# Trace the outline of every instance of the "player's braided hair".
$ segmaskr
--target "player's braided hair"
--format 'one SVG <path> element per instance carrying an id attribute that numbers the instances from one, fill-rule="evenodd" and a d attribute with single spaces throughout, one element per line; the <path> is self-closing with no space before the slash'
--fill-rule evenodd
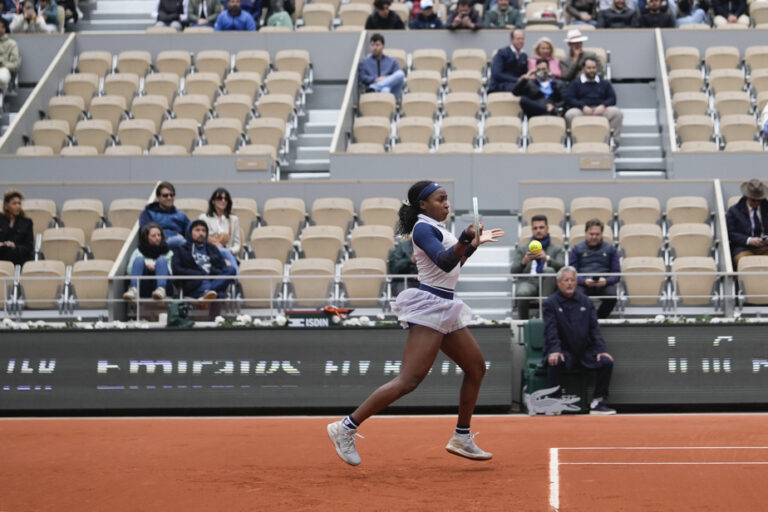
<path id="1" fill-rule="evenodd" d="M 409 235 L 412 231 L 414 226 L 418 219 L 418 214 L 422 212 L 420 207 L 418 198 L 422 190 L 432 182 L 428 180 L 418 182 L 411 186 L 408 192 L 408 198 L 401 206 L 399 212 L 399 221 L 397 227 L 398 234 L 405 235 Z"/>

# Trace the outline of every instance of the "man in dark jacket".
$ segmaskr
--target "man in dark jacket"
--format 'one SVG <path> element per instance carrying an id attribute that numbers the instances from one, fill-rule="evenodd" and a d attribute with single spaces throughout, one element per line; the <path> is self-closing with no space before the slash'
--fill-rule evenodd
<path id="1" fill-rule="evenodd" d="M 384 37 L 378 33 L 374 33 L 370 39 L 370 54 L 361 60 L 358 70 L 360 82 L 365 86 L 367 92 L 377 92 L 392 93 L 398 98 L 401 94 L 405 79 L 405 74 L 400 68 L 397 60 L 384 54 L 385 42 Z"/>
<path id="2" fill-rule="evenodd" d="M 565 266 L 557 273 L 557 282 L 558 290 L 543 303 L 543 309 L 545 344 L 543 352 L 543 363 L 547 369 L 548 382 L 551 387 L 562 385 L 565 370 L 580 367 L 596 370 L 597 375 L 594 397 L 590 405 L 590 414 L 608 415 L 617 413 L 602 402 L 607 398 L 614 362 L 613 358 L 607 351 L 605 342 L 600 332 L 596 315 L 591 300 L 577 289 L 577 272 L 572 266 Z"/>
<path id="3" fill-rule="evenodd" d="M 189 224 L 189 220 L 184 212 L 177 210 L 174 205 L 175 197 L 175 188 L 170 182 L 161 182 L 156 189 L 156 201 L 147 205 L 140 215 L 139 220 L 140 228 L 150 222 L 155 222 L 163 229 L 167 244 L 173 249 L 185 243 L 185 235 L 187 232 Z"/>
<path id="4" fill-rule="evenodd" d="M 597 28 L 633 28 L 638 26 L 637 13 L 632 9 L 626 7 L 626 0 L 613 0 L 613 4 L 611 8 L 598 11 Z"/>
<path id="5" fill-rule="evenodd" d="M 401 18 L 394 12 L 390 10 L 391 0 L 375 0 L 374 5 L 374 11 L 367 19 L 365 25 L 365 30 L 379 30 L 402 29 L 406 28 Z"/>
<path id="6" fill-rule="evenodd" d="M 397 244 L 389 251 L 387 261 L 387 269 L 389 274 L 398 275 L 410 275 L 415 277 L 405 278 L 405 281 L 398 279 L 393 279 L 392 283 L 393 287 L 393 296 L 396 296 L 406 288 L 417 287 L 419 283 L 415 276 L 418 274 L 418 270 L 413 253 L 413 243 L 411 239 L 406 239 L 401 241 Z"/>
<path id="7" fill-rule="evenodd" d="M 646 4 L 647 8 L 647 12 L 639 14 L 639 27 L 644 28 L 676 28 L 676 22 L 674 16 L 668 11 L 662 11 L 661 6 L 661 0 L 647 0 Z"/>
<path id="8" fill-rule="evenodd" d="M 208 300 L 223 296 L 228 285 L 232 280 L 225 277 L 237 274 L 235 268 L 227 264 L 217 247 L 207 241 L 208 237 L 208 228 L 205 220 L 197 219 L 191 223 L 186 243 L 173 250 L 172 269 L 174 275 L 183 276 L 210 276 L 210 279 L 181 280 L 177 282 L 187 296 Z"/>
<path id="9" fill-rule="evenodd" d="M 483 27 L 482 20 L 479 14 L 472 6 L 471 0 L 459 0 L 456 8 L 449 13 L 446 22 L 446 26 L 449 30 L 468 29 L 474 31 Z"/>
<path id="10" fill-rule="evenodd" d="M 512 91 L 515 96 L 519 96 L 522 110 L 529 118 L 541 115 L 559 115 L 564 105 L 564 85 L 562 81 L 550 76 L 549 69 L 549 62 L 545 59 L 541 58 L 536 61 L 536 69 L 530 71 L 519 79 Z"/>
<path id="11" fill-rule="evenodd" d="M 489 92 L 506 91 L 512 91 L 519 77 L 527 73 L 528 69 L 528 57 L 526 53 L 522 51 L 525 44 L 525 35 L 523 30 L 515 29 L 510 33 L 510 45 L 499 50 L 494 57 L 492 62 Z"/>
<path id="12" fill-rule="evenodd" d="M 214 26 L 218 15 L 224 10 L 224 6 L 220 0 L 190 0 L 188 11 L 188 21 L 191 26 Z"/>
<path id="13" fill-rule="evenodd" d="M 565 114 L 566 122 L 569 128 L 573 119 L 582 115 L 605 116 L 609 122 L 616 145 L 619 145 L 624 113 L 616 106 L 616 95 L 610 82 L 600 77 L 597 72 L 598 68 L 598 62 L 596 58 L 588 57 L 584 61 L 582 73 L 569 84 L 565 92 L 565 99 L 568 109 Z"/>
<path id="14" fill-rule="evenodd" d="M 157 0 L 157 2 L 154 14 L 157 21 L 156 26 L 169 26 L 181 32 L 184 23 L 186 23 L 188 14 L 187 11 L 188 3 L 182 0 Z"/>
<path id="15" fill-rule="evenodd" d="M 581 292 L 588 296 L 604 296 L 598 309 L 597 317 L 603 319 L 608 317 L 616 304 L 616 285 L 620 279 L 619 275 L 601 276 L 597 274 L 610 273 L 619 274 L 621 270 L 618 252 L 614 245 L 603 240 L 603 222 L 595 218 L 587 221 L 585 225 L 585 241 L 574 246 L 569 257 L 569 263 L 582 275 L 578 279 L 578 285 Z"/>
<path id="16" fill-rule="evenodd" d="M 411 29 L 440 29 L 444 28 L 441 20 L 434 10 L 433 5 L 433 0 L 421 0 L 420 4 L 421 10 L 417 16 L 413 20 L 411 24 Z"/>
<path id="17" fill-rule="evenodd" d="M 726 221 L 731 251 L 734 267 L 738 268 L 738 262 L 743 256 L 758 255 L 768 255 L 768 230 L 765 226 L 768 221 L 768 201 L 766 197 L 766 187 L 759 179 L 751 179 L 741 185 L 742 198 L 726 212 Z"/>

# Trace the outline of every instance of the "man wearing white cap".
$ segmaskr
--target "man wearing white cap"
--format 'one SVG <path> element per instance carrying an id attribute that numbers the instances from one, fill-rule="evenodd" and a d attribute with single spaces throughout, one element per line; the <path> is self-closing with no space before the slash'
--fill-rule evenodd
<path id="1" fill-rule="evenodd" d="M 567 82 L 571 81 L 579 75 L 582 69 L 584 61 L 587 57 L 597 57 L 593 52 L 583 52 L 583 43 L 589 39 L 577 29 L 567 31 L 567 36 L 565 40 L 569 47 L 569 55 L 560 61 L 560 65 L 562 73 L 562 79 Z M 602 75 L 603 72 L 601 64 L 598 59 L 598 73 Z"/>
<path id="2" fill-rule="evenodd" d="M 440 29 L 444 28 L 442 22 L 433 9 L 433 0 L 421 0 L 420 4 L 421 10 L 417 16 L 413 20 L 411 24 L 411 29 Z"/>

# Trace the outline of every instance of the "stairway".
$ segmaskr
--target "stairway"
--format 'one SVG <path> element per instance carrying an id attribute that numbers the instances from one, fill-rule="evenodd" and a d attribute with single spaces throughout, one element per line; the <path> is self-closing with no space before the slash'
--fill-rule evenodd
<path id="1" fill-rule="evenodd" d="M 81 2 L 81 8 L 84 12 L 84 16 L 77 22 L 77 31 L 112 31 L 135 30 L 144 30 L 156 22 L 151 15 L 157 0 L 97 0 L 86 4 Z"/>
<path id="2" fill-rule="evenodd" d="M 666 174 L 666 165 L 657 116 L 657 108 L 621 108 L 624 114 L 621 141 L 614 160 L 617 176 L 622 177 L 657 177 L 664 178 Z"/>
<path id="3" fill-rule="evenodd" d="M 488 274 L 508 274 L 510 269 L 512 248 L 508 246 L 492 247 L 485 245 L 473 255 L 464 266 L 456 288 L 456 296 L 467 304 L 472 309 L 475 316 L 490 320 L 501 320 L 512 316 L 512 286 L 511 279 L 507 277 L 492 277 Z"/>

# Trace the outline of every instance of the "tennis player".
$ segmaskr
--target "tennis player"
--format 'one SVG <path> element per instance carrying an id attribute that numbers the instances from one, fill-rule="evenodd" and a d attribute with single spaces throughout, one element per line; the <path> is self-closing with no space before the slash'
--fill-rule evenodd
<path id="1" fill-rule="evenodd" d="M 450 453 L 476 460 L 489 460 L 493 455 L 478 448 L 470 431 L 470 422 L 485 371 L 485 361 L 478 344 L 466 327 L 471 319 L 471 310 L 460 300 L 454 298 L 454 289 L 459 277 L 460 267 L 480 244 L 497 241 L 505 233 L 500 229 L 483 230 L 480 223 L 480 236 L 476 237 L 472 224 L 461 233 L 458 240 L 443 224 L 450 211 L 450 205 L 446 191 L 438 183 L 421 181 L 409 188 L 408 199 L 399 210 L 398 233 L 412 235 L 420 285 L 401 292 L 396 299 L 394 310 L 403 326 L 410 329 L 404 350 L 402 367 L 398 376 L 377 389 L 350 415 L 327 426 L 327 431 L 340 458 L 351 465 L 358 465 L 361 461 L 355 446 L 355 438 L 360 424 L 401 397 L 414 390 L 426 376 L 433 364 L 439 349 L 460 366 L 464 374 L 460 395 L 457 427 L 446 448 Z"/>

